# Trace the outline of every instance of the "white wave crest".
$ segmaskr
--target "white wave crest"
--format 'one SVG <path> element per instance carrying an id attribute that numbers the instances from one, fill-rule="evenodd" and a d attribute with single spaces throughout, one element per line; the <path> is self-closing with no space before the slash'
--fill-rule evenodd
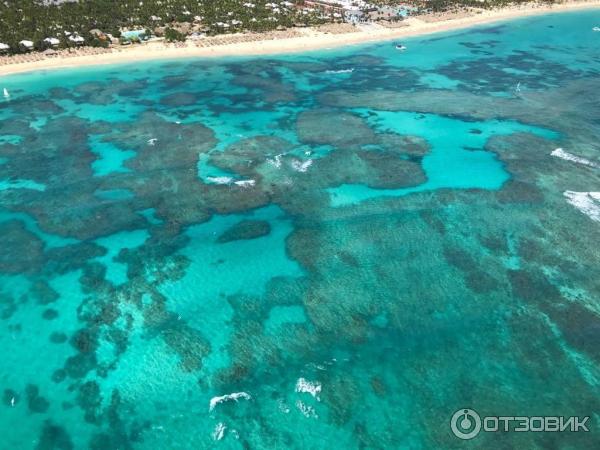
<path id="1" fill-rule="evenodd" d="M 312 159 L 309 159 L 303 162 L 298 160 L 296 160 L 292 161 L 291 164 L 292 168 L 297 171 L 302 173 L 307 172 L 308 168 L 312 165 L 313 161 Z"/>
<path id="2" fill-rule="evenodd" d="M 226 428 L 227 428 L 224 423 L 221 422 L 216 425 L 212 435 L 213 440 L 218 441 L 219 441 L 224 438 Z"/>
<path id="3" fill-rule="evenodd" d="M 592 167 L 599 167 L 597 164 L 584 158 L 579 157 L 575 155 L 565 151 L 561 148 L 558 148 L 551 152 L 551 155 L 565 160 L 574 162 Z"/>
<path id="4" fill-rule="evenodd" d="M 321 392 L 322 388 L 321 384 L 317 381 L 313 382 L 307 380 L 301 377 L 297 381 L 295 388 L 295 391 L 301 393 L 301 392 L 308 393 L 318 400 L 319 400 L 319 396 L 318 396 Z"/>
<path id="5" fill-rule="evenodd" d="M 568 203 L 576 207 L 580 211 L 595 221 L 600 222 L 600 192 L 584 192 L 566 191 L 562 194 L 567 198 Z"/>
<path id="6" fill-rule="evenodd" d="M 298 409 L 305 417 L 309 418 L 311 417 L 318 418 L 318 416 L 315 411 L 314 408 L 310 406 L 303 403 L 302 401 L 298 400 L 295 404 Z"/>
<path id="7" fill-rule="evenodd" d="M 245 392 L 236 392 L 238 393 L 233 393 L 221 396 L 214 397 L 210 400 L 209 407 L 209 411 L 211 411 L 220 403 L 228 401 L 233 400 L 237 402 L 240 398 L 247 400 L 251 400 L 251 396 Z"/>
<path id="8" fill-rule="evenodd" d="M 233 178 L 224 176 L 222 177 L 209 177 L 205 178 L 210 182 L 216 184 L 230 184 L 233 182 Z"/>
<path id="9" fill-rule="evenodd" d="M 272 159 L 267 159 L 267 162 L 273 166 L 277 168 L 280 168 L 282 164 L 281 157 L 282 159 L 282 154 L 278 154 Z"/>
<path id="10" fill-rule="evenodd" d="M 244 180 L 236 181 L 234 184 L 241 187 L 246 188 L 251 187 L 255 185 L 255 180 L 251 179 L 249 180 Z"/>
<path id="11" fill-rule="evenodd" d="M 336 74 L 351 73 L 356 69 L 352 68 L 347 68 L 349 69 L 331 70 L 326 70 L 325 73 L 328 74 Z"/>

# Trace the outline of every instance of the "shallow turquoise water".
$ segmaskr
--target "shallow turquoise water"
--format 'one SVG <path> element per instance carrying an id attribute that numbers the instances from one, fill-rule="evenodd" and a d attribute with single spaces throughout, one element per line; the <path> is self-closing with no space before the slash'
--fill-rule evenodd
<path id="1" fill-rule="evenodd" d="M 170 449 L 211 448 L 290 449 L 598 448 L 600 249 L 600 121 L 600 32 L 600 11 L 543 16 L 406 40 L 407 52 L 397 52 L 392 42 L 277 57 L 168 61 L 24 74 L 0 79 L 12 96 L 0 103 L 0 341 L 3 352 L 0 370 L 2 449 Z M 453 412 L 469 406 L 483 415 L 590 415 L 590 433 L 483 433 L 469 443 L 453 437 L 449 424 Z"/>

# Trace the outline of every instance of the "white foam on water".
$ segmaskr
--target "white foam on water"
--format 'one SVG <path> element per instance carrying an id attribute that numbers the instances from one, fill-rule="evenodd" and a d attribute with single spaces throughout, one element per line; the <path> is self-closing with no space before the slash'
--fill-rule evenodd
<path id="1" fill-rule="evenodd" d="M 349 69 L 331 70 L 326 70 L 325 73 L 328 74 L 336 74 L 351 73 L 356 69 L 352 68 L 349 68 Z"/>
<path id="2" fill-rule="evenodd" d="M 206 180 L 212 183 L 217 184 L 231 184 L 234 180 L 233 178 L 229 177 L 221 176 L 223 177 L 207 177 Z"/>
<path id="3" fill-rule="evenodd" d="M 249 180 L 244 180 L 236 181 L 234 184 L 241 187 L 246 188 L 251 187 L 255 185 L 255 180 L 251 179 Z"/>
<path id="4" fill-rule="evenodd" d="M 227 428 L 224 423 L 220 422 L 215 426 L 214 432 L 213 430 L 212 436 L 213 440 L 218 441 L 219 441 L 224 438 L 226 428 Z"/>
<path id="5" fill-rule="evenodd" d="M 305 404 L 301 401 L 297 400 L 295 404 L 298 409 L 304 416 L 308 418 L 313 417 L 317 419 L 318 419 L 318 416 L 315 411 L 313 407 L 310 406 Z"/>
<path id="6" fill-rule="evenodd" d="M 267 159 L 267 162 L 273 166 L 277 168 L 280 168 L 282 164 L 281 158 L 283 155 L 284 154 L 279 154 L 275 156 L 274 159 Z"/>
<path id="7" fill-rule="evenodd" d="M 299 393 L 308 393 L 318 400 L 319 400 L 319 396 L 318 396 L 321 392 L 322 388 L 321 384 L 317 381 L 313 382 L 307 380 L 301 377 L 296 381 L 295 391 Z"/>
<path id="8" fill-rule="evenodd" d="M 580 211 L 595 221 L 600 222 L 600 192 L 584 192 L 566 191 L 562 194 L 567 198 L 567 202 L 576 207 Z"/>
<path id="9" fill-rule="evenodd" d="M 221 396 L 212 397 L 209 404 L 209 411 L 212 411 L 218 404 L 232 400 L 237 401 L 241 398 L 246 400 L 250 400 L 251 396 L 245 392 L 236 392 L 238 393 L 233 393 Z"/>
<path id="10" fill-rule="evenodd" d="M 558 148 L 551 152 L 551 155 L 565 160 L 574 162 L 592 167 L 599 167 L 597 164 L 584 158 L 579 157 L 575 155 L 565 151 L 561 148 Z"/>
<path id="11" fill-rule="evenodd" d="M 296 160 L 292 161 L 291 164 L 292 168 L 297 171 L 302 173 L 307 172 L 308 168 L 312 165 L 313 161 L 314 160 L 310 159 L 303 162 Z"/>

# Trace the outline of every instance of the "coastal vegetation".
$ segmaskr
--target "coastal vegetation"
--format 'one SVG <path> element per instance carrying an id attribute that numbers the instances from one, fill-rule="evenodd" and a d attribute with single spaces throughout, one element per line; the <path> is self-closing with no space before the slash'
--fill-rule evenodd
<path id="1" fill-rule="evenodd" d="M 15 53 L 52 48 L 66 48 L 84 45 L 106 47 L 112 44 L 129 44 L 140 38 L 121 37 L 122 30 L 146 30 L 145 35 L 163 37 L 168 41 L 181 41 L 189 37 L 239 32 L 261 32 L 298 26 L 308 26 L 344 20 L 345 16 L 340 3 L 334 8 L 335 0 L 306 1 L 302 0 L 223 0 L 218 2 L 206 0 L 123 0 L 116 2 L 112 0 L 72 0 L 57 2 L 43 2 L 39 0 L 12 0 L 0 2 L 0 43 L 5 44 L 0 49 L 7 53 Z M 468 7 L 489 8 L 524 2 L 526 0 L 420 0 L 409 2 L 398 0 L 371 0 L 370 2 L 358 1 L 353 3 L 359 8 L 365 10 L 381 7 L 391 8 L 400 6 L 411 9 L 415 13 L 447 11 Z M 342 2 L 347 8 L 352 2 Z"/>
<path id="2" fill-rule="evenodd" d="M 19 43 L 23 40 L 32 41 L 37 49 L 45 48 L 44 39 L 51 37 L 58 38 L 60 48 L 78 45 L 68 38 L 73 35 L 83 36 L 86 45 L 100 46 L 108 40 L 105 36 L 110 35 L 118 39 L 123 29 L 148 29 L 158 36 L 164 36 L 167 31 L 170 40 L 181 40 L 181 35 L 189 35 L 193 33 L 218 34 L 228 32 L 251 31 L 260 32 L 293 25 L 298 22 L 308 25 L 321 23 L 330 17 L 323 17 L 315 10 L 305 14 L 303 9 L 296 9 L 296 3 L 278 0 L 266 1 L 223 0 L 218 2 L 190 0 L 125 0 L 117 2 L 110 0 L 91 0 L 71 1 L 58 4 L 46 4 L 33 0 L 14 0 L 0 3 L 0 41 L 10 46 L 11 52 L 25 51 Z M 100 39 L 91 30 L 101 30 Z"/>

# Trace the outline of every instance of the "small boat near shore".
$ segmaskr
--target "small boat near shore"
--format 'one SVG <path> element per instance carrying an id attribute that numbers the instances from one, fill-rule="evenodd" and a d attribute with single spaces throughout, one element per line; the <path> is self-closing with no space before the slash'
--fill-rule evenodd
<path id="1" fill-rule="evenodd" d="M 596 26 L 592 28 L 592 31 L 596 32 L 600 32 L 600 26 Z"/>
<path id="2" fill-rule="evenodd" d="M 406 50 L 406 46 L 405 46 L 402 44 L 399 43 L 395 45 L 396 50 L 402 51 Z"/>

